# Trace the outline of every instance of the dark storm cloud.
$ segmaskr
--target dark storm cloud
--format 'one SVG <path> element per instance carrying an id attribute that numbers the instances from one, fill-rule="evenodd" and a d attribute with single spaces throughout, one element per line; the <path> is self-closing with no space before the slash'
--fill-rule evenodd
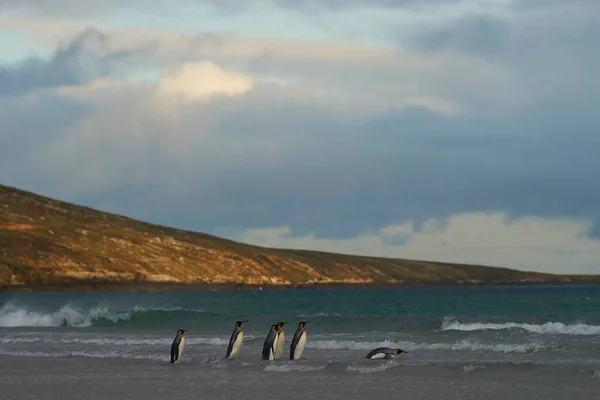
<path id="1" fill-rule="evenodd" d="M 88 204 L 120 204 L 114 210 L 152 221 L 209 232 L 222 227 L 257 227 L 289 225 L 296 235 L 313 231 L 319 236 L 349 237 L 367 229 L 407 220 L 421 222 L 430 217 L 445 217 L 455 213 L 482 211 L 505 211 L 512 216 L 577 217 L 600 218 L 600 188 L 595 183 L 600 175 L 600 143 L 596 137 L 600 127 L 592 107 L 574 114 L 571 107 L 560 113 L 557 103 L 536 106 L 509 120 L 465 117 L 445 117 L 420 109 L 382 115 L 361 126 L 349 127 L 313 107 L 299 109 L 298 105 L 283 104 L 269 109 L 270 119 L 247 119 L 248 108 L 243 114 L 229 113 L 212 135 L 216 137 L 239 131 L 243 123 L 246 134 L 273 135 L 272 140 L 283 142 L 281 153 L 276 161 L 256 164 L 244 159 L 227 157 L 227 148 L 209 148 L 197 158 L 207 157 L 207 153 L 221 154 L 222 161 L 209 170 L 215 185 L 206 184 L 199 171 L 196 180 L 185 174 L 181 186 L 171 194 L 165 180 L 138 187 L 125 185 L 117 191 L 98 197 L 80 198 Z M 301 124 L 312 127 L 306 134 L 307 141 L 321 137 L 318 147 L 302 146 L 302 135 L 297 136 L 297 145 L 278 138 L 277 131 L 286 136 L 286 129 Z M 250 107 L 250 114 L 261 115 L 260 106 Z"/>
<path id="2" fill-rule="evenodd" d="M 511 22 L 486 15 L 484 16 L 466 17 L 455 23 L 432 31 L 420 34 L 416 36 L 416 43 L 419 48 L 431 51 L 450 50 L 475 54 L 486 57 L 492 57 L 505 50 L 508 43 L 511 39 Z"/>
<path id="3" fill-rule="evenodd" d="M 440 27 L 421 31 L 403 39 L 404 43 L 417 50 L 429 52 L 451 51 L 481 57 L 502 65 L 509 66 L 524 74 L 533 74 L 536 81 L 552 80 L 566 82 L 570 84 L 596 84 L 596 79 L 585 79 L 594 76 L 600 61 L 600 54 L 596 49 L 600 34 L 600 22 L 596 16 L 600 10 L 600 2 L 583 1 L 574 3 L 568 2 L 517 2 L 510 6 L 518 12 L 513 16 L 505 16 L 490 14 L 466 14 L 457 19 L 451 19 Z M 591 74 L 587 77 L 581 77 L 581 73 Z"/>
<path id="4" fill-rule="evenodd" d="M 28 93 L 35 90 L 70 85 L 79 85 L 87 82 L 94 78 L 110 74 L 113 63 L 128 56 L 126 52 L 113 52 L 107 51 L 108 39 L 105 35 L 94 29 L 88 29 L 78 35 L 67 44 L 59 46 L 50 58 L 31 57 L 13 65 L 0 65 L 0 96 L 10 96 Z M 95 46 L 93 50 L 89 50 L 89 46 Z"/>
<path id="5" fill-rule="evenodd" d="M 28 158 L 14 158 L 12 163 L 11 184 L 65 199 L 151 221 L 201 231 L 289 225 L 297 235 L 316 231 L 318 236 L 349 237 L 369 229 L 407 220 L 421 222 L 430 217 L 444 217 L 460 212 L 505 211 L 514 216 L 571 217 L 600 218 L 600 188 L 597 184 L 600 173 L 598 132 L 600 127 L 595 108 L 600 96 L 584 98 L 576 105 L 556 100 L 538 104 L 510 117 L 443 116 L 421 108 L 410 108 L 377 116 L 363 124 L 334 117 L 328 109 L 314 105 L 286 101 L 266 104 L 253 97 L 231 101 L 231 107 L 211 103 L 193 112 L 187 124 L 192 132 L 208 117 L 217 115 L 219 123 L 204 136 L 187 145 L 187 155 L 169 156 L 156 148 L 151 152 L 132 152 L 126 155 L 139 165 L 153 165 L 143 183 L 126 173 L 118 176 L 120 184 L 113 189 L 88 195 L 68 196 L 67 186 L 79 169 L 74 167 L 57 175 L 50 171 L 31 170 Z M 64 118 L 53 125 L 66 126 L 86 110 L 64 104 Z M 277 144 L 276 156 L 270 158 L 254 145 L 256 141 Z M 151 137 L 171 134 L 149 126 Z M 232 153 L 231 142 L 248 149 Z M 33 131 L 44 133 L 44 126 L 25 126 Z M 107 119 L 105 129 L 113 130 Z M 66 154 L 76 159 L 78 154 Z"/>

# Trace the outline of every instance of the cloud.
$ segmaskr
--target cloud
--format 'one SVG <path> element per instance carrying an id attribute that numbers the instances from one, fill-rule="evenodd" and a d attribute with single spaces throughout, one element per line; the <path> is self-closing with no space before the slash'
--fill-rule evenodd
<path id="1" fill-rule="evenodd" d="M 203 61 L 216 63 L 231 69 L 246 72 L 260 79 L 274 78 L 285 85 L 292 86 L 299 92 L 308 90 L 332 97 L 349 107 L 371 113 L 383 109 L 413 105 L 423 105 L 447 115 L 474 108 L 492 111 L 496 108 L 517 107 L 519 102 L 505 102 L 506 92 L 516 84 L 510 71 L 480 60 L 475 60 L 459 55 L 425 54 L 369 43 L 351 43 L 342 41 L 286 38 L 243 37 L 238 35 L 188 35 L 160 30 L 144 30 L 134 29 L 112 31 L 109 36 L 112 50 L 135 55 L 136 65 L 146 64 L 146 68 L 172 68 L 184 63 Z M 491 91 L 497 94 L 493 97 L 488 96 Z"/>
<path id="2" fill-rule="evenodd" d="M 50 15 L 54 15 L 62 17 L 66 15 L 78 17 L 85 17 L 99 15 L 110 15 L 124 9 L 131 8 L 135 8 L 135 6 L 142 6 L 143 4 L 157 6 L 161 4 L 161 0 L 154 0 L 142 2 L 138 0 L 105 0 L 88 4 L 75 0 L 3 0 L 0 4 L 4 9 L 11 11 L 28 12 L 33 14 L 46 16 Z"/>
<path id="3" fill-rule="evenodd" d="M 570 2 L 510 2 L 503 13 L 489 13 L 484 9 L 451 17 L 436 25 L 407 35 L 402 40 L 403 46 L 434 54 L 441 52 L 459 53 L 487 60 L 495 65 L 501 65 L 513 71 L 533 94 L 537 99 L 576 93 L 581 94 L 596 92 L 599 87 L 595 75 L 600 63 L 600 55 L 595 50 L 597 41 L 600 37 L 600 24 L 595 16 L 600 10 L 600 3 L 592 1 Z"/>
<path id="4" fill-rule="evenodd" d="M 412 221 L 399 225 L 391 225 L 349 238 L 320 238 L 312 234 L 297 236 L 287 227 L 250 229 L 230 235 L 239 240 L 260 246 L 295 249 L 312 249 L 330 252 L 447 262 L 467 263 L 479 265 L 501 266 L 526 270 L 562 273 L 597 273 L 600 269 L 600 240 L 587 237 L 592 224 L 589 220 L 566 219 L 547 219 L 531 217 L 513 219 L 502 213 L 464 213 L 450 216 L 442 220 L 430 218 L 419 230 Z"/>
<path id="5" fill-rule="evenodd" d="M 288 225 L 296 232 L 314 231 L 325 237 L 349 237 L 365 229 L 408 220 L 423 221 L 466 211 L 503 211 L 516 215 L 599 217 L 600 192 L 591 183 L 598 172 L 595 110 L 558 99 L 510 112 L 499 108 L 497 116 L 474 115 L 463 105 L 460 113 L 410 105 L 419 102 L 411 94 L 386 105 L 386 100 L 369 107 L 369 82 L 375 95 L 383 93 L 388 77 L 369 80 L 368 72 L 385 71 L 385 62 L 366 64 L 344 79 L 334 76 L 343 70 L 344 62 L 336 59 L 333 43 L 311 53 L 303 41 L 280 41 L 297 65 L 302 51 L 317 60 L 336 60 L 333 64 L 325 63 L 319 79 L 348 90 L 342 100 L 321 93 L 318 86 L 305 85 L 306 80 L 276 84 L 261 82 L 257 75 L 220 67 L 236 59 L 246 60 L 277 41 L 220 38 L 216 41 L 200 40 L 198 54 L 217 58 L 225 64 L 193 60 L 174 70 L 169 67 L 157 83 L 134 83 L 112 79 L 56 89 L 66 99 L 94 111 L 78 117 L 32 150 L 22 149 L 38 169 L 35 186 L 26 175 L 20 180 L 25 186 L 43 189 L 46 193 L 96 204 L 113 204 L 112 210 L 159 222 L 206 230 L 225 226 L 250 227 Z M 436 57 L 412 60 L 415 64 L 415 74 L 421 66 L 420 86 L 448 67 Z M 126 41 L 127 36 L 109 35 L 110 51 L 148 49 L 148 40 Z M 177 45 L 193 50 L 194 38 L 179 37 L 183 42 L 170 42 L 169 36 L 148 36 L 165 40 L 153 49 L 171 49 L 171 53 L 151 52 L 156 57 L 179 51 Z M 358 60 L 380 52 L 395 61 L 381 46 L 348 46 Z M 169 102 L 164 95 L 176 88 L 184 90 L 186 102 Z M 404 97 L 413 75 L 398 83 L 399 74 L 392 80 Z M 235 96 L 212 96 L 201 103 L 188 100 L 213 92 L 231 93 Z M 48 128 L 32 120 L 29 136 Z M 206 80 L 217 86 L 196 85 Z M 413 94 L 424 94 L 415 84 Z"/>
<path id="6" fill-rule="evenodd" d="M 0 66 L 0 96 L 17 95 L 28 93 L 38 89 L 50 88 L 69 85 L 77 85 L 85 83 L 96 77 L 109 75 L 114 63 L 128 54 L 124 52 L 109 52 L 107 48 L 106 36 L 96 30 L 90 29 L 80 33 L 65 45 L 59 45 L 53 55 L 48 59 L 32 57 L 12 66 Z"/>
<path id="7" fill-rule="evenodd" d="M 231 96 L 243 94 L 252 88 L 253 84 L 253 79 L 251 76 L 239 73 L 227 72 L 212 62 L 198 62 L 185 64 L 179 68 L 179 70 L 161 77 L 158 83 L 159 91 L 168 95 L 173 95 L 180 96 L 187 100 L 194 100 L 207 99 L 215 95 L 222 95 Z"/>
<path id="8" fill-rule="evenodd" d="M 31 150 L 34 162 L 40 169 L 40 175 L 46 175 L 52 182 L 57 175 L 70 177 L 58 191 L 72 195 L 86 195 L 108 191 L 131 185 L 136 187 L 150 184 L 154 181 L 165 182 L 173 179 L 179 173 L 191 173 L 195 168 L 202 167 L 206 175 L 210 165 L 201 159 L 189 164 L 190 159 L 204 153 L 202 141 L 205 134 L 215 120 L 210 114 L 216 105 L 232 96 L 242 95 L 253 87 L 252 76 L 225 71 L 213 63 L 200 62 L 181 65 L 179 69 L 165 72 L 155 84 L 136 85 L 123 81 L 94 81 L 85 86 L 71 86 L 57 88 L 57 92 L 67 99 L 78 100 L 93 107 L 94 112 L 83 116 L 59 132 L 45 145 Z M 48 190 L 56 190 L 55 184 L 51 184 Z"/>

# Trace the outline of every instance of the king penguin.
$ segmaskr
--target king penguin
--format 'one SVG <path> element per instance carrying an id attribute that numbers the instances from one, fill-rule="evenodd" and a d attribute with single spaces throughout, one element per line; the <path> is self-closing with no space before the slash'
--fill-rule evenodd
<path id="1" fill-rule="evenodd" d="M 277 326 L 272 324 L 270 330 L 264 342 L 262 353 L 262 360 L 275 360 L 275 342 L 277 335 Z"/>
<path id="2" fill-rule="evenodd" d="M 283 355 L 284 351 L 284 345 L 285 337 L 283 327 L 287 322 L 288 321 L 284 322 L 278 322 L 277 327 L 277 337 L 275 343 L 275 360 L 281 359 Z"/>
<path id="3" fill-rule="evenodd" d="M 231 359 L 235 358 L 236 355 L 241 347 L 243 340 L 244 333 L 241 327 L 242 324 L 250 320 L 243 320 L 241 321 L 236 321 L 235 324 L 234 331 L 232 332 L 226 354 L 226 358 Z"/>
<path id="4" fill-rule="evenodd" d="M 290 360 L 296 360 L 300 359 L 304 350 L 306 343 L 307 332 L 305 328 L 306 324 L 311 321 L 303 321 L 300 322 L 296 331 L 293 338 L 290 349 Z"/>
<path id="5" fill-rule="evenodd" d="M 185 342 L 185 338 L 184 334 L 188 330 L 179 329 L 172 343 L 171 350 L 171 356 L 170 363 L 178 363 L 183 353 Z"/>
<path id="6" fill-rule="evenodd" d="M 380 347 L 373 350 L 367 354 L 366 359 L 390 359 L 397 356 L 401 353 L 407 353 L 399 348 L 394 349 L 386 347 Z"/>

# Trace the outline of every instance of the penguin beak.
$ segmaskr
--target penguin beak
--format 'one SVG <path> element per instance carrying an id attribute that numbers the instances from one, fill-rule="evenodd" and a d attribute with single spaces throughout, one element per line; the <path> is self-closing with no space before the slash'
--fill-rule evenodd
<path id="1" fill-rule="evenodd" d="M 242 321 L 241 322 L 245 323 L 250 321 L 248 320 L 244 320 Z"/>

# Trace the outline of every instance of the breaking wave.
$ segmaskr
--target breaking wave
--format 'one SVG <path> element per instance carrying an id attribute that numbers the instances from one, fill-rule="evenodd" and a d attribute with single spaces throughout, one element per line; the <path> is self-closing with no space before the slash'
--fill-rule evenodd
<path id="1" fill-rule="evenodd" d="M 64 326 L 80 328 L 89 327 L 100 321 L 115 323 L 122 321 L 127 321 L 133 318 L 135 314 L 143 314 L 155 312 L 175 312 L 198 313 L 202 310 L 186 310 L 179 308 L 148 308 L 136 306 L 126 310 L 112 310 L 106 307 L 97 307 L 86 310 L 69 305 L 62 306 L 59 310 L 50 312 L 46 311 L 32 311 L 25 307 L 21 307 L 11 304 L 6 304 L 0 310 L 0 327 L 5 328 L 32 327 L 59 327 Z"/>
<path id="2" fill-rule="evenodd" d="M 105 308 L 94 308 L 85 312 L 74 308 L 68 305 L 62 307 L 58 311 L 47 313 L 36 311 L 30 311 L 25 308 L 21 308 L 10 305 L 5 305 L 0 311 L 0 327 L 14 328 L 15 327 L 57 327 L 61 326 L 84 327 L 88 327 L 92 325 L 95 320 L 103 319 L 114 322 L 130 319 L 132 315 L 132 311 L 124 312 L 112 312 Z"/>
<path id="3" fill-rule="evenodd" d="M 542 324 L 534 324 L 510 322 L 508 323 L 484 323 L 480 322 L 468 323 L 462 323 L 458 321 L 450 319 L 444 319 L 441 329 L 443 331 L 449 331 L 453 330 L 460 331 L 500 330 L 511 330 L 518 329 L 540 334 L 567 335 L 600 335 L 600 326 L 583 324 L 581 323 L 568 325 L 558 322 L 549 322 Z"/>

